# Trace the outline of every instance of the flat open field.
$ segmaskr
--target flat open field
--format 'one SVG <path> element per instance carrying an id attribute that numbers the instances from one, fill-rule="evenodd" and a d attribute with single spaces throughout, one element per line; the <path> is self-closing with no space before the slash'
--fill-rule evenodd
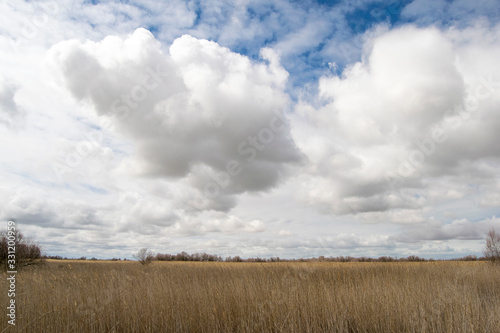
<path id="1" fill-rule="evenodd" d="M 2 314 L 0 332 L 261 332 L 500 332 L 500 268 L 483 262 L 368 263 L 214 263 L 192 262 L 155 262 L 146 267 L 134 262 L 48 261 L 44 266 L 27 268 L 17 273 L 17 327 L 7 325 L 6 315 Z M 7 299 L 7 281 L 3 272 L 1 288 L 2 307 L 6 313 Z"/>

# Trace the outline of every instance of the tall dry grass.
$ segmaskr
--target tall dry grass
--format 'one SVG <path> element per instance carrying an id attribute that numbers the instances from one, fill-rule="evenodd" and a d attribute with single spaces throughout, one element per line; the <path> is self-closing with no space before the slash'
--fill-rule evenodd
<path id="1" fill-rule="evenodd" d="M 135 262 L 107 262 L 49 261 L 45 266 L 30 268 L 18 273 L 17 286 L 17 327 L 13 328 L 7 325 L 6 315 L 2 315 L 0 332 L 258 332 L 500 332 L 500 269 L 482 262 L 376 263 L 240 263 L 156 262 L 146 268 Z M 2 299 L 5 310 L 7 299 L 5 274 L 2 279 Z"/>

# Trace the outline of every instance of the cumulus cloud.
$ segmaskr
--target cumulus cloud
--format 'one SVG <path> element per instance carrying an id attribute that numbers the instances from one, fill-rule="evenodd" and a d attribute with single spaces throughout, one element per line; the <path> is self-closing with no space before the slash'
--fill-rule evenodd
<path id="1" fill-rule="evenodd" d="M 145 176 L 181 179 L 198 191 L 197 206 L 201 209 L 228 209 L 234 205 L 233 195 L 249 191 L 267 190 L 277 185 L 286 173 L 287 167 L 300 161 L 301 156 L 289 133 L 289 125 L 285 113 L 290 102 L 284 90 L 288 74 L 280 65 L 278 56 L 269 49 L 263 49 L 261 54 L 267 63 L 256 63 L 215 43 L 185 35 L 177 39 L 166 53 L 148 30 L 140 29 L 126 39 L 110 36 L 99 42 L 65 41 L 53 47 L 48 56 L 62 75 L 62 82 L 76 99 L 90 103 L 99 115 L 106 117 L 122 133 L 134 141 L 137 154 L 125 162 L 123 169 Z"/>
<path id="2" fill-rule="evenodd" d="M 390 211 L 394 209 L 419 209 L 426 205 L 463 197 L 459 191 L 452 191 L 465 181 L 479 185 L 492 180 L 498 171 L 498 130 L 498 98 L 500 67 L 492 62 L 491 57 L 498 57 L 499 27 L 489 29 L 479 26 L 462 30 L 453 29 L 442 31 L 435 28 L 420 28 L 407 26 L 378 34 L 370 40 L 364 60 L 346 68 L 340 76 L 323 77 L 320 81 L 318 98 L 325 104 L 319 108 L 305 103 L 299 104 L 296 109 L 294 136 L 301 150 L 306 153 L 310 162 L 301 178 L 304 190 L 302 200 L 328 213 L 340 214 Z"/>

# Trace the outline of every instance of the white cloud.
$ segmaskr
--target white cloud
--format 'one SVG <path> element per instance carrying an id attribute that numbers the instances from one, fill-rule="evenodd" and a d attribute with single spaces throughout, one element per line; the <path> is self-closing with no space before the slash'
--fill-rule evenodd
<path id="1" fill-rule="evenodd" d="M 284 229 L 280 230 L 276 233 L 280 236 L 291 236 L 293 233 L 292 232 L 288 230 L 282 230 Z"/>
<path id="2" fill-rule="evenodd" d="M 422 29 L 410 26 L 390 31 L 374 37 L 364 60 L 349 67 L 340 76 L 324 77 L 319 82 L 319 97 L 327 103 L 318 109 L 303 103 L 296 107 L 294 138 L 311 163 L 306 168 L 303 178 L 305 202 L 327 212 L 339 214 L 386 211 L 400 208 L 413 209 L 463 197 L 463 190 L 453 190 L 464 181 L 462 174 L 467 174 L 469 183 L 482 184 L 487 179 L 494 180 L 499 156 L 497 151 L 498 131 L 493 130 L 499 117 L 493 111 L 500 103 L 497 96 L 500 67 L 490 61 L 493 54 L 498 58 L 498 27 L 490 31 L 480 27 L 466 31 L 463 35 L 454 29 L 444 32 L 434 28 Z"/>
<path id="3" fill-rule="evenodd" d="M 100 42 L 67 41 L 54 46 L 49 54 L 54 66 L 60 70 L 65 85 L 76 99 L 92 103 L 99 115 L 110 117 L 117 129 L 134 140 L 137 155 L 125 162 L 124 168 L 142 175 L 158 177 L 184 178 L 187 183 L 200 191 L 198 208 L 228 209 L 235 203 L 226 197 L 247 191 L 260 191 L 269 189 L 277 184 L 286 172 L 286 166 L 300 161 L 300 155 L 289 135 L 289 127 L 285 114 L 289 101 L 283 90 L 288 74 L 279 64 L 279 59 L 272 51 L 264 49 L 261 54 L 269 63 L 254 64 L 247 58 L 211 42 L 186 35 L 173 42 L 168 55 L 163 53 L 160 45 L 146 29 L 139 29 L 126 40 L 111 35 Z M 226 205 L 217 203 L 220 198 Z"/>

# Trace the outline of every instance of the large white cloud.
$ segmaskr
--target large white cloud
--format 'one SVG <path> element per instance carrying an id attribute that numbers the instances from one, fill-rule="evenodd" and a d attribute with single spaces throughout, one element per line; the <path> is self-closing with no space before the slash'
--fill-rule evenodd
<path id="1" fill-rule="evenodd" d="M 99 114 L 106 117 L 122 133 L 133 139 L 137 155 L 125 162 L 123 168 L 145 176 L 181 178 L 199 192 L 193 204 L 199 208 L 227 209 L 234 205 L 232 195 L 249 191 L 267 190 L 278 184 L 286 172 L 287 165 L 299 162 L 301 158 L 289 133 L 288 121 L 285 114 L 290 101 L 284 91 L 288 73 L 279 65 L 279 58 L 270 49 L 263 49 L 261 55 L 268 63 L 254 63 L 247 58 L 211 42 L 186 35 L 174 41 L 166 54 L 150 32 L 144 29 L 139 29 L 127 39 L 110 36 L 99 42 L 88 41 L 83 43 L 75 40 L 60 43 L 52 48 L 49 57 L 62 74 L 63 83 L 77 99 L 91 103 Z"/>
<path id="2" fill-rule="evenodd" d="M 319 109 L 302 102 L 296 108 L 294 137 L 299 146 L 308 156 L 310 163 L 301 179 L 304 185 L 303 200 L 325 212 L 339 214 L 385 211 L 396 209 L 416 209 L 463 197 L 464 188 L 452 192 L 465 182 L 479 186 L 495 180 L 499 170 L 498 129 L 500 99 L 499 90 L 500 66 L 491 59 L 500 57 L 498 45 L 500 27 L 490 28 L 478 26 L 464 30 L 441 31 L 435 28 L 419 28 L 408 26 L 381 33 L 370 40 L 363 60 L 349 67 L 339 76 L 322 77 L 319 84 L 319 96 L 325 104 Z M 486 187 L 480 194 L 494 200 Z"/>

